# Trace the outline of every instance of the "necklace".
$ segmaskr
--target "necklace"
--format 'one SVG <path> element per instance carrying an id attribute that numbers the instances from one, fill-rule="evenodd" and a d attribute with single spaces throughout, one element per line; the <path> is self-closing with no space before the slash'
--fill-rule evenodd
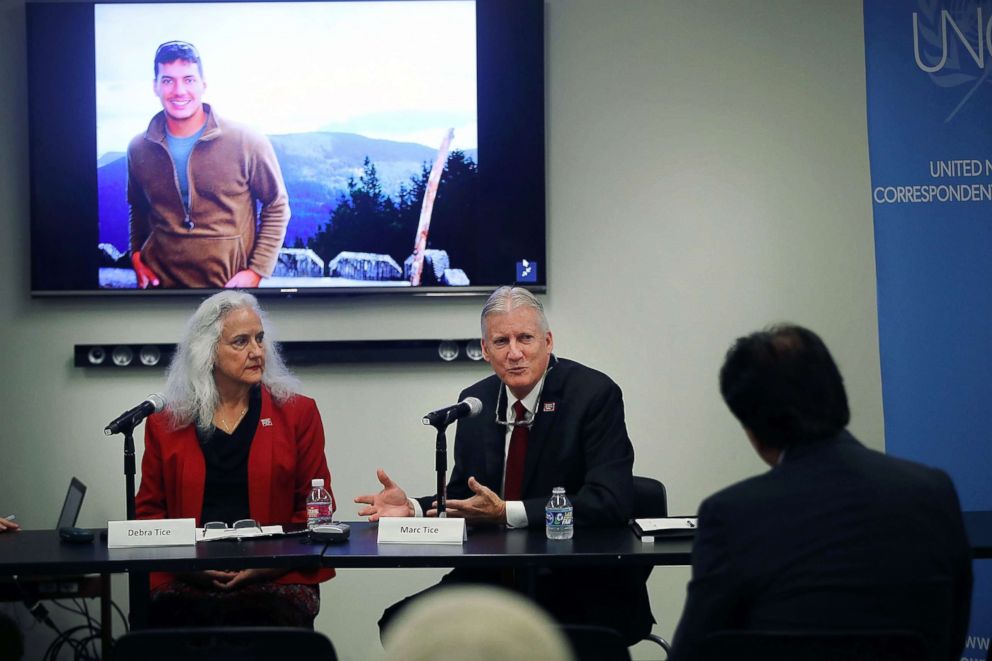
<path id="1" fill-rule="evenodd" d="M 223 428 L 229 436 L 247 413 L 248 407 L 245 407 L 234 421 L 233 426 L 228 424 L 226 420 L 223 416 L 218 413 L 219 418 Z"/>

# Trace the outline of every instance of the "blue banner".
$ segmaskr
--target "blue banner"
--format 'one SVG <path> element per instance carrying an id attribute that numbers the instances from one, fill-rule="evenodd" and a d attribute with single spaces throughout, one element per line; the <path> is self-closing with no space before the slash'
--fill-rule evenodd
<path id="1" fill-rule="evenodd" d="M 867 111 L 878 292 L 878 317 L 887 453 L 943 468 L 954 478 L 964 510 L 992 510 L 992 243 L 992 0 L 864 0 L 864 18 L 867 82 Z M 985 660 L 992 630 L 991 562 L 975 562 L 976 579 L 970 632 L 963 658 Z"/>

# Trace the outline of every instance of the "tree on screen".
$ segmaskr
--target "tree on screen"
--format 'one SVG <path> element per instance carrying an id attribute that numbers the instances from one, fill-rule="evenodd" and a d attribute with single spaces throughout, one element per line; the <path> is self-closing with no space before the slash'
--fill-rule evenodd
<path id="1" fill-rule="evenodd" d="M 424 164 L 419 175 L 410 178 L 409 185 L 401 185 L 395 200 L 384 192 L 374 163 L 366 156 L 360 178 L 349 177 L 347 184 L 347 192 L 341 196 L 323 227 L 307 243 L 326 263 L 343 251 L 389 254 L 400 265 L 411 252 L 430 171 L 429 164 Z M 478 184 L 476 164 L 461 151 L 453 151 L 447 159 L 434 205 L 429 246 L 447 250 L 453 263 L 468 251 L 475 252 L 472 238 L 476 233 L 473 227 Z"/>

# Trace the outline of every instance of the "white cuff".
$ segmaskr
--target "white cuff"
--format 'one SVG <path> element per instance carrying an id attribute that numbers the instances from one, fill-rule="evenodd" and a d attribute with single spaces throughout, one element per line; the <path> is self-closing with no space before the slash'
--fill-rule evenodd
<path id="1" fill-rule="evenodd" d="M 412 507 L 414 511 L 413 517 L 423 517 L 424 515 L 421 507 L 418 501 L 410 498 L 408 498 L 408 502 Z"/>
<path id="2" fill-rule="evenodd" d="M 528 520 L 525 507 L 523 501 L 506 501 L 506 524 L 508 528 L 526 528 L 528 524 Z"/>

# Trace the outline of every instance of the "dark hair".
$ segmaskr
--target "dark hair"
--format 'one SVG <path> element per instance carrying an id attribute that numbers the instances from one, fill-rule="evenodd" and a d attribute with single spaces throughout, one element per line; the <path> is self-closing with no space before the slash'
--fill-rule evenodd
<path id="1" fill-rule="evenodd" d="M 720 389 L 724 400 L 736 418 L 764 444 L 779 449 L 798 444 L 829 438 L 844 429 L 851 418 L 842 377 L 826 346 L 814 332 L 796 325 L 782 324 L 738 339 L 728 352 L 720 374 Z"/>
<path id="2" fill-rule="evenodd" d="M 167 64 L 179 60 L 185 61 L 196 64 L 201 78 L 203 77 L 203 70 L 201 60 L 197 49 L 190 43 L 182 41 L 169 41 L 158 46 L 154 60 L 154 77 L 157 78 L 159 72 L 158 68 L 159 64 Z"/>

